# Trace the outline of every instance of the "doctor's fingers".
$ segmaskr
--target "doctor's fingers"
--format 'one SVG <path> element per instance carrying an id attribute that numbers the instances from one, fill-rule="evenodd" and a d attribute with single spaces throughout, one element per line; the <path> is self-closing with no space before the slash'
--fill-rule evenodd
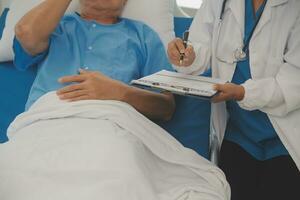
<path id="1" fill-rule="evenodd" d="M 230 100 L 232 99 L 231 95 L 227 93 L 221 92 L 219 93 L 215 96 L 212 98 L 211 102 L 214 103 L 218 103 Z"/>
<path id="2" fill-rule="evenodd" d="M 178 49 L 179 53 L 185 53 L 185 49 L 186 49 L 183 43 L 182 39 L 178 38 L 177 38 L 173 41 L 175 41 L 176 48 Z"/>
<path id="3" fill-rule="evenodd" d="M 168 51 L 167 49 L 168 55 L 171 61 L 175 61 L 179 59 L 180 57 L 180 53 L 175 44 L 176 43 L 170 43 L 168 47 Z"/>
<path id="4" fill-rule="evenodd" d="M 175 54 L 175 53 L 179 55 L 180 53 L 184 53 L 185 52 L 185 48 L 183 42 L 180 38 L 177 38 L 175 39 L 169 43 L 168 48 L 168 49 L 170 52 Z"/>
<path id="5" fill-rule="evenodd" d="M 172 64 L 179 66 L 180 64 L 179 59 L 180 61 L 180 57 L 171 55 L 169 55 L 169 59 Z"/>
<path id="6" fill-rule="evenodd" d="M 191 58 L 195 57 L 195 52 L 193 46 L 189 45 L 188 45 L 184 52 L 184 53 L 187 58 Z"/>
<path id="7" fill-rule="evenodd" d="M 185 51 L 184 55 L 184 59 L 182 65 L 186 67 L 192 65 L 195 60 L 196 56 L 196 55 L 192 46 L 188 46 Z"/>
<path id="8" fill-rule="evenodd" d="M 245 94 L 245 90 L 243 86 L 242 85 L 238 85 L 233 83 L 227 83 L 223 84 L 217 84 L 214 86 L 214 90 L 228 94 L 231 97 L 227 100 L 233 100 L 240 101 L 244 99 Z"/>
<path id="9" fill-rule="evenodd" d="M 222 92 L 226 91 L 226 84 L 216 84 L 213 86 L 213 90 L 217 91 Z"/>
<path id="10" fill-rule="evenodd" d="M 225 101 L 231 96 L 228 94 L 226 84 L 215 84 L 213 87 L 214 90 L 218 92 L 217 95 L 216 95 L 212 98 L 212 102 L 215 103 L 217 103 Z"/>
<path id="11" fill-rule="evenodd" d="M 193 62 L 193 59 L 188 58 L 184 57 L 183 62 L 180 62 L 180 56 L 178 57 L 170 57 L 170 59 L 171 63 L 177 66 L 186 67 L 190 66 Z"/>

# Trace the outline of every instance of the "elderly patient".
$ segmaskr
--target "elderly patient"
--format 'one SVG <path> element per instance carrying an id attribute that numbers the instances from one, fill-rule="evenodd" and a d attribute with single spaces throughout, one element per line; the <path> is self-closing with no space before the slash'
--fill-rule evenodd
<path id="1" fill-rule="evenodd" d="M 167 120 L 171 118 L 175 106 L 173 96 L 167 93 L 163 94 L 158 94 L 131 87 L 127 85 L 130 81 L 156 72 L 162 69 L 170 69 L 170 65 L 165 55 L 164 48 L 157 34 L 145 24 L 120 17 L 127 0 L 81 0 L 81 14 L 74 14 L 63 17 L 66 10 L 72 0 L 45 0 L 45 1 L 25 15 L 19 22 L 15 28 L 16 38 L 14 42 L 15 62 L 17 67 L 24 70 L 33 65 L 38 65 L 39 69 L 36 79 L 32 87 L 26 107 L 27 109 L 39 98 L 47 92 L 57 90 L 60 99 L 70 101 L 88 100 L 90 99 L 123 101 L 131 105 L 137 110 L 149 118 Z"/>

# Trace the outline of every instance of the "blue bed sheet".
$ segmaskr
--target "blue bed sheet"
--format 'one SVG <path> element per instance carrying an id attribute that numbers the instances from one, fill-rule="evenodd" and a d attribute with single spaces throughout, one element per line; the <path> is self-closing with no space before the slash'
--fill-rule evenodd
<path id="1" fill-rule="evenodd" d="M 188 97 L 176 96 L 176 102 L 177 108 L 174 116 L 172 120 L 168 122 L 156 122 L 170 133 L 185 146 L 193 149 L 197 152 L 205 157 L 208 157 L 209 125 L 210 103 L 206 101 Z M 8 126 L 17 115 L 24 111 L 25 103 L 29 93 L 30 88 L 34 80 L 36 73 L 36 69 L 33 68 L 25 72 L 16 71 L 12 62 L 7 62 L 5 63 L 0 63 L 0 89 L 1 93 L 0 104 L 0 142 L 6 142 L 7 140 L 6 131 Z M 188 18 L 175 18 L 176 35 L 180 37 L 185 30 L 190 26 L 192 19 Z M 4 14 L 0 20 L 0 36 L 2 31 Z"/>
<path id="2" fill-rule="evenodd" d="M 36 73 L 34 69 L 27 71 L 26 73 L 16 70 L 12 62 L 7 62 L 5 63 L 0 63 L 0 89 L 1 93 L 0 104 L 0 113 L 1 117 L 0 124 L 0 142 L 4 142 L 7 141 L 6 133 L 6 129 L 10 123 L 15 117 L 15 116 L 24 111 L 25 102 L 26 102 L 30 88 L 33 82 Z"/>

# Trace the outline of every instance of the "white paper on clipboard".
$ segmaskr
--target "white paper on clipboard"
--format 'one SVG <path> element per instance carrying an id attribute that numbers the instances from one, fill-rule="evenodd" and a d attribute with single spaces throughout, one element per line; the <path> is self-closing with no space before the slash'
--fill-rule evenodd
<path id="1" fill-rule="evenodd" d="M 212 78 L 200 76 L 189 75 L 163 70 L 156 73 L 131 82 L 131 84 L 136 86 L 145 88 L 146 87 L 162 90 L 168 91 L 176 94 L 183 95 L 191 96 L 200 98 L 209 99 L 213 97 L 217 92 L 213 89 L 213 85 L 218 84 L 222 84 L 226 83 L 226 81 L 219 79 Z"/>

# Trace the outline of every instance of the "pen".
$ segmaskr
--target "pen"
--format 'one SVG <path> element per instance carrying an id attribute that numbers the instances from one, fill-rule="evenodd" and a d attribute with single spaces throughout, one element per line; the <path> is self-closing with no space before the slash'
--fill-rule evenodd
<path id="1" fill-rule="evenodd" d="M 187 47 L 187 46 L 189 35 L 189 30 L 188 30 L 184 32 L 183 37 L 183 43 L 185 50 Z M 185 54 L 185 53 L 180 53 L 180 65 L 184 64 L 183 63 L 183 61 Z"/>

